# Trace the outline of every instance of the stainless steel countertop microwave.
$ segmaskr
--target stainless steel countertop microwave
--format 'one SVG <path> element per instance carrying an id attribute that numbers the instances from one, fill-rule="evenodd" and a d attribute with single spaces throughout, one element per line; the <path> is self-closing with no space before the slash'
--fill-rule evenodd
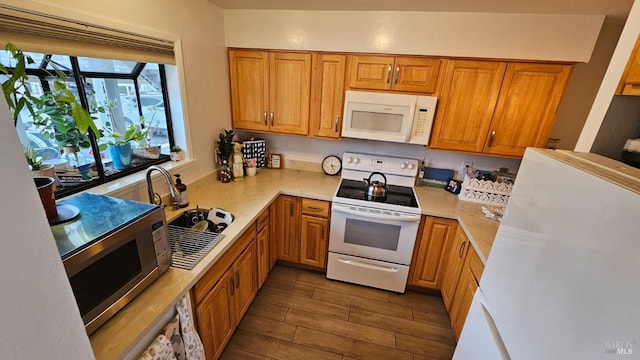
<path id="1" fill-rule="evenodd" d="M 84 193 L 70 198 L 58 201 L 58 205 L 67 204 L 76 206 L 80 213 L 79 217 L 69 222 L 52 226 L 51 228 L 88 334 L 92 333 L 167 270 L 171 264 L 171 254 L 164 208 L 161 206 L 94 194 Z"/>

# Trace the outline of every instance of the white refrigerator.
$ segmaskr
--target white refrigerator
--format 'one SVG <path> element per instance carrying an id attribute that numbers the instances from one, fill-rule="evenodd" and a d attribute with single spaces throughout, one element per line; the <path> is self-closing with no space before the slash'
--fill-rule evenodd
<path id="1" fill-rule="evenodd" d="M 598 158 L 592 154 L 585 156 L 547 150 L 527 149 L 503 218 L 454 354 L 455 360 L 478 359 L 509 359 L 520 360 L 575 359 L 640 358 L 640 179 L 636 176 L 640 171 L 607 159 L 595 163 L 583 160 Z M 612 168 L 624 169 L 631 175 L 620 173 Z"/>

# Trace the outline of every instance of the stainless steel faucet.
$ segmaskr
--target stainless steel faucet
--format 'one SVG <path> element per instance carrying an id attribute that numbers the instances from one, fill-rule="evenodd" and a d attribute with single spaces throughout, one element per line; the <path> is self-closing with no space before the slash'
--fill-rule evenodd
<path id="1" fill-rule="evenodd" d="M 153 165 L 147 169 L 146 174 L 146 179 L 147 187 L 149 198 L 150 203 L 160 205 L 162 204 L 162 200 L 159 194 L 154 192 L 151 179 L 151 175 L 154 170 L 160 172 L 164 177 L 167 183 L 170 192 L 171 200 L 172 205 L 174 210 L 177 210 L 179 201 L 181 198 L 181 192 L 178 190 L 173 181 L 170 174 L 163 168 L 159 166 Z"/>

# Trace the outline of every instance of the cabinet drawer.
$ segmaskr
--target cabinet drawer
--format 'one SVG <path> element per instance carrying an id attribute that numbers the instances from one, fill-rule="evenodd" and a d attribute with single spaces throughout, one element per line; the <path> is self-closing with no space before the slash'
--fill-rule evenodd
<path id="1" fill-rule="evenodd" d="M 258 216 L 257 223 L 257 231 L 260 232 L 265 226 L 269 224 L 269 208 L 267 208 Z"/>
<path id="2" fill-rule="evenodd" d="M 329 214 L 330 202 L 320 200 L 316 200 L 303 198 L 302 201 L 302 214 L 308 215 L 328 218 Z"/>

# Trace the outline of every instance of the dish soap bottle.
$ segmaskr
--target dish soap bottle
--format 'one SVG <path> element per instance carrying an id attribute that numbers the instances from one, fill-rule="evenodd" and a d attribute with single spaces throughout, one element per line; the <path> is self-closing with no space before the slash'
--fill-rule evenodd
<path id="1" fill-rule="evenodd" d="M 179 174 L 175 174 L 176 180 L 176 187 L 181 193 L 180 199 L 178 202 L 178 207 L 180 208 L 184 208 L 188 206 L 188 202 L 187 185 L 183 184 Z"/>

